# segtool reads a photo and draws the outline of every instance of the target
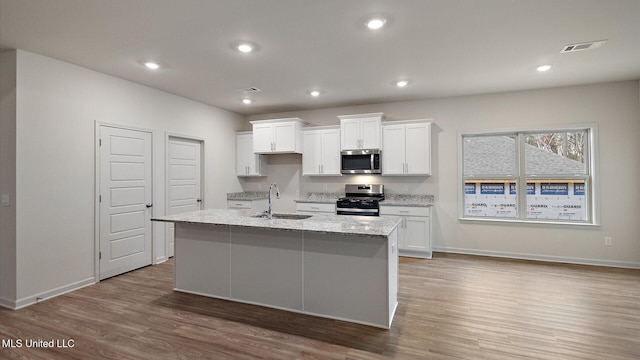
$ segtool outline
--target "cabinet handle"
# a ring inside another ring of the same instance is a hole
[[[318,167],[318,173],[321,173],[321,168],[319,164]]]
[[[320,167],[321,171],[319,172],[324,173],[324,169],[323,165],[320,165]]]
[[[319,210],[319,207],[317,207],[311,206],[310,208],[314,210]]]
[[[405,211],[402,210],[398,212],[402,213],[409,213],[409,211]]]

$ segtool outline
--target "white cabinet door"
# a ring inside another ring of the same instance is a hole
[[[382,130],[383,138],[383,149],[382,153],[383,159],[382,166],[384,175],[393,175],[404,174],[406,166],[405,155],[405,125],[385,125]]]
[[[361,132],[361,149],[380,149],[380,132],[381,123],[380,118],[367,118],[361,120],[360,126]]]
[[[310,214],[317,213],[323,213],[336,214],[336,203],[296,203],[296,212],[301,213],[306,213]]]
[[[431,123],[424,120],[411,120],[409,121],[401,121],[397,123],[393,122],[386,123],[382,126],[383,142],[383,175],[431,175]]]
[[[345,119],[341,121],[341,150],[360,149],[360,121],[357,119]]]
[[[236,134],[236,172],[237,176],[264,176],[266,172],[266,163],[265,158],[261,155],[253,153],[253,134]]]
[[[430,175],[431,171],[431,153],[430,149],[431,143],[431,123],[422,123],[420,124],[407,124],[405,134],[406,158],[405,162],[406,164],[405,173],[412,175]]]
[[[321,170],[322,158],[322,137],[323,133],[320,131],[306,131],[303,135],[303,175],[319,175]]]
[[[274,141],[273,134],[273,124],[257,124],[253,126],[253,153],[269,153],[273,151],[273,145]]]
[[[274,152],[291,152],[296,150],[295,137],[295,123],[274,123],[273,126]]]
[[[427,235],[429,232],[429,217],[408,217],[403,218],[404,226],[404,236],[403,243],[400,248],[402,249],[425,252],[430,251],[429,237]]]
[[[340,150],[340,140],[341,136],[339,129],[333,130],[324,130],[322,138],[322,157],[321,170],[323,175],[341,175]]]
[[[227,209],[251,209],[252,211],[259,212],[266,210],[268,206],[268,199],[260,199],[256,200],[227,200]]]
[[[250,155],[254,155],[253,152],[253,140],[252,136],[248,135],[236,135],[236,174],[239,176],[244,176],[248,175],[248,169],[251,159]]]
[[[341,118],[341,150],[366,149],[380,149],[380,138],[381,132],[380,128],[381,124],[381,113],[374,116],[368,116],[349,118]]]
[[[398,226],[398,247],[400,256],[405,256],[423,258],[432,258],[431,241],[431,208],[427,207],[384,206],[380,205],[380,215],[384,216],[388,215],[401,217],[402,220]]]

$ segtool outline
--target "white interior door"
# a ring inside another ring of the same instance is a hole
[[[152,187],[152,152],[151,133],[105,126],[100,126],[100,148],[99,223],[99,279],[103,279],[152,264],[152,238],[151,225]]]
[[[201,141],[174,137],[170,137],[168,144],[169,197],[168,202],[168,215],[198,210],[202,209],[201,169],[201,155],[202,145]],[[174,255],[175,233],[175,227],[173,223],[167,223],[167,240],[168,244],[167,255],[169,257]]]

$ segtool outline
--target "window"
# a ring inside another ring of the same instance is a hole
[[[461,211],[464,219],[499,219],[516,221],[578,223],[591,224],[596,223],[594,207],[594,163],[592,159],[595,126],[545,130],[490,133],[466,133],[461,135],[462,202]]]

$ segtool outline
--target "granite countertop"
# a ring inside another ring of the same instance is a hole
[[[434,195],[420,195],[398,194],[385,194],[385,199],[379,205],[396,206],[402,206],[423,207],[434,206]],[[345,193],[310,193],[305,197],[294,200],[298,203],[335,203],[340,197],[344,197]]]
[[[306,197],[300,198],[294,201],[300,203],[331,203],[335,204],[338,199],[346,195],[343,193],[308,193]]]
[[[249,191],[245,192],[241,192],[227,193],[227,200],[255,200],[268,199],[268,192],[264,191]]]
[[[155,221],[181,223],[221,225],[244,227],[273,229],[291,231],[302,231],[373,237],[387,237],[398,224],[401,218],[394,216],[375,217],[367,216],[343,216],[331,214],[315,214],[304,220],[266,219],[249,217],[256,212],[251,210],[217,209],[210,209],[151,218]]]
[[[419,195],[397,194],[385,194],[385,200],[380,203],[380,205],[385,206],[399,206],[422,207],[428,207],[434,205],[434,195]]]

